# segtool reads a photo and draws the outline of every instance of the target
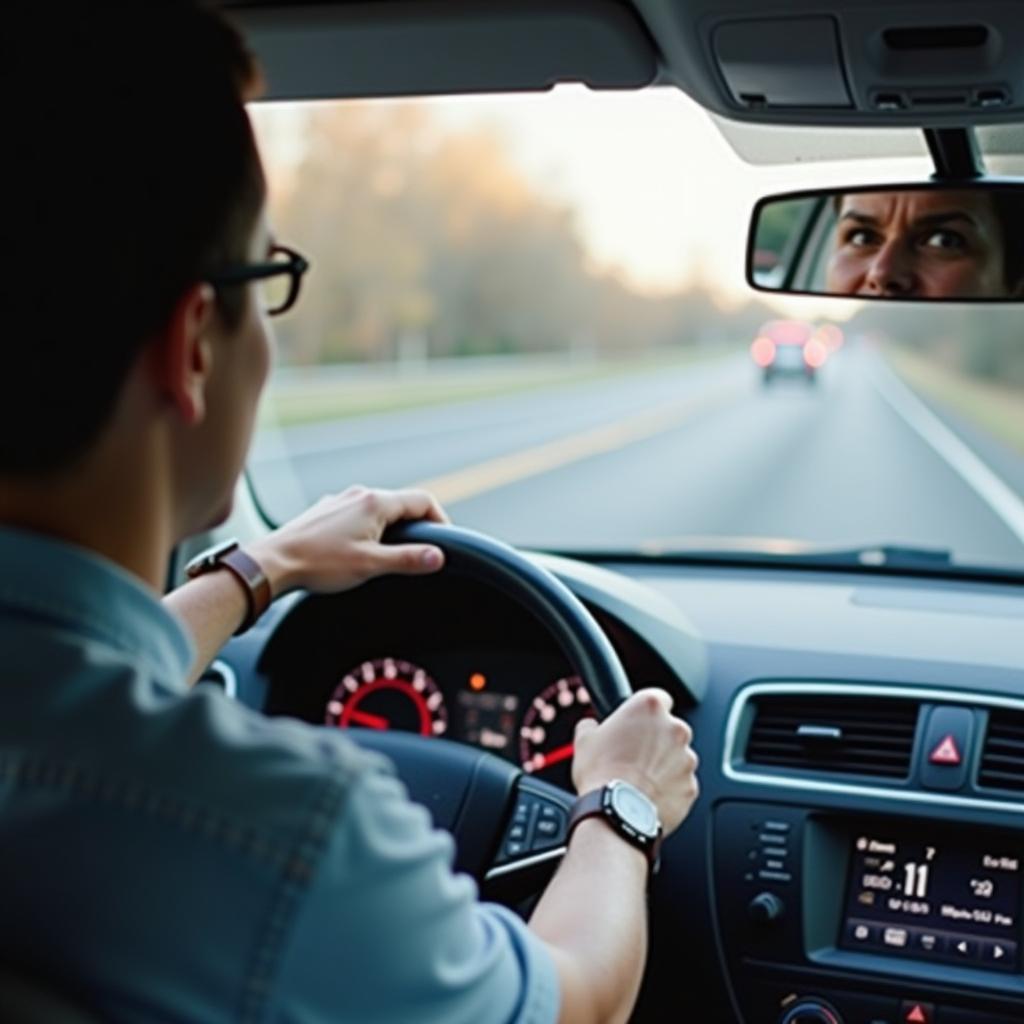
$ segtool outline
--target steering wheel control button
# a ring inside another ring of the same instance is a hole
[[[520,857],[553,849],[565,843],[568,818],[568,811],[550,798],[521,788],[513,814],[502,841],[499,863]]]
[[[935,1024],[935,1009],[934,1004],[915,1001],[904,1001],[901,1005],[901,1024]]]
[[[924,787],[935,790],[954,791],[963,787],[967,779],[972,739],[974,734],[975,714],[973,710],[963,707],[938,705],[932,709],[927,721],[923,745],[924,756],[920,769],[920,781]]]

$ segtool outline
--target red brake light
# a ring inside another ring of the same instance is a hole
[[[809,367],[817,369],[824,365],[827,358],[827,349],[823,343],[816,338],[812,338],[804,347],[803,354],[805,362]]]
[[[762,335],[757,337],[751,345],[751,355],[753,360],[758,366],[763,368],[769,366],[774,360],[776,352],[776,346],[772,340]]]

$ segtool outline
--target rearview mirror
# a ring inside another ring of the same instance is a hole
[[[976,182],[951,184],[938,182],[809,191],[768,197],[759,201],[753,213],[747,255],[747,280],[755,289],[777,293],[907,300],[1024,301],[1024,183]]]

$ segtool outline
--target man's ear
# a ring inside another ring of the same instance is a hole
[[[214,352],[211,335],[216,319],[216,297],[213,287],[206,283],[196,283],[180,296],[165,327],[156,340],[156,371],[161,394],[175,409],[185,425],[194,426],[202,422],[206,413],[206,389],[212,369]]]

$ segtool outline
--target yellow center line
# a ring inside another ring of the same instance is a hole
[[[649,410],[594,428],[489,460],[432,478],[419,481],[409,486],[431,491],[442,504],[450,505],[596,455],[609,453],[674,428],[702,413],[724,403],[735,395],[738,389],[734,384],[690,399],[668,402]]]

